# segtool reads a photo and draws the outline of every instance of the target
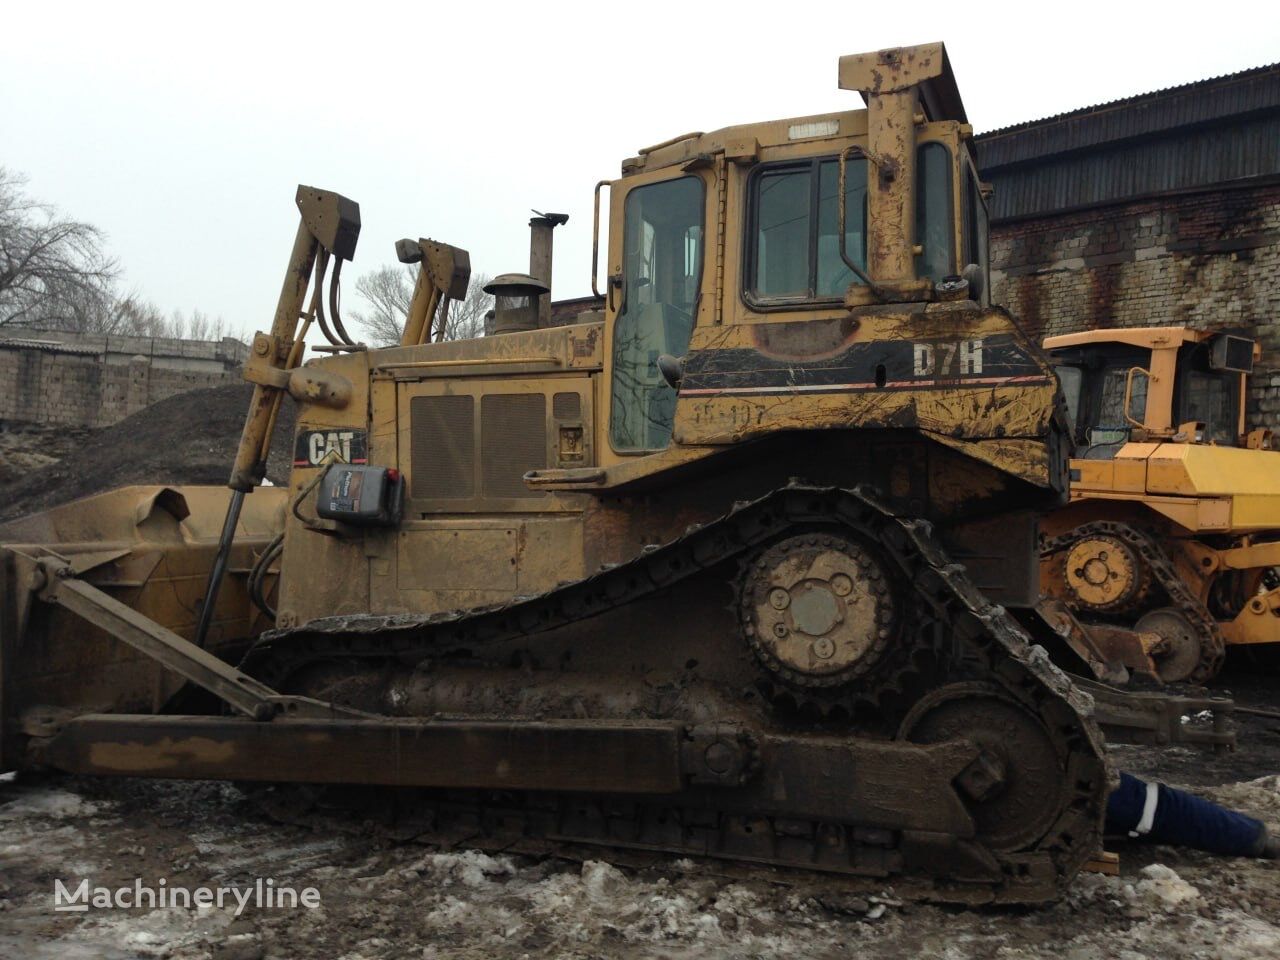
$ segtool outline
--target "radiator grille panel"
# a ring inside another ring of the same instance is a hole
[[[581,397],[577,392],[560,392],[553,395],[553,415],[556,420],[581,420]]]
[[[471,396],[418,396],[410,400],[411,426],[411,458],[412,480],[411,493],[414,498],[469,498],[475,496],[475,461],[474,402]]]
[[[491,394],[482,397],[482,447],[481,456],[482,496],[489,497],[535,498],[543,495],[543,491],[532,491],[523,484],[522,477],[528,470],[543,469],[547,466],[546,414],[546,398],[544,394]]]

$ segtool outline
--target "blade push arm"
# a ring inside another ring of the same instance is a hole
[[[337,193],[299,185],[296,200],[301,217],[270,333],[256,333],[244,377],[256,385],[228,485],[234,490],[248,492],[259,484],[264,475],[271,430],[283,392],[289,388],[289,372],[300,363],[306,328],[314,315],[323,316],[322,289],[323,272],[330,257],[349,261],[354,255],[360,229],[359,205]],[[319,258],[321,266],[311,310],[304,314],[304,300]],[[298,336],[298,320],[305,320],[302,336]]]
[[[443,339],[447,324],[449,300],[463,300],[467,294],[470,277],[470,265],[468,251],[427,239],[414,240],[404,239],[397,242],[396,250],[399,261],[406,264],[421,263],[400,346],[415,346],[431,341],[434,326],[437,340]]]
[[[301,360],[307,330],[315,317],[328,335],[324,318],[323,281],[328,259],[352,260],[360,230],[359,205],[337,193],[299,185],[296,198],[301,217],[270,333],[256,332],[251,353],[245,365],[244,378],[255,386],[228,485],[233,490],[197,626],[195,645],[203,648],[245,495],[260,484],[265,474],[270,441],[283,392],[291,388],[292,375]],[[314,400],[340,406],[347,402],[350,386],[339,379],[317,376],[293,386]],[[319,258],[319,268],[310,309],[304,314],[304,300]],[[334,321],[341,330],[336,311],[338,269],[335,265],[333,292]],[[301,333],[297,330],[299,320],[304,321]]]

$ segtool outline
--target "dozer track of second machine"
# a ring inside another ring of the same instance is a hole
[[[536,216],[529,273],[497,277],[493,334],[464,342],[443,339],[450,299],[466,294],[468,254],[431,239],[398,243],[400,259],[421,266],[401,345],[375,351],[349,341],[339,316],[338,271],[355,254],[360,212],[339,194],[300,187],[301,222],[272,331],[256,335],[245,376],[257,386],[227,491],[133,487],[1,528],[0,759],[7,768],[49,767],[81,773],[408,787],[443,833],[547,838],[884,878],[940,901],[1033,903],[1053,898],[1097,849],[1111,778],[1093,702],[1037,645],[1037,514],[1065,502],[1070,444],[1060,385],[1042,352],[989,297],[985,205],[963,107],[941,43],[841,58],[840,86],[862,92],[868,108],[689,134],[643,150],[596,188],[596,239],[607,194],[607,270],[574,322],[551,324],[551,238],[563,215]],[[287,393],[297,405],[293,474],[288,489],[258,490],[275,413]],[[304,337],[313,324],[330,340],[326,355],[302,364]],[[1167,711],[1146,732],[1165,740],[1181,727]]]

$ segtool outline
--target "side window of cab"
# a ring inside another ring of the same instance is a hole
[[[676,391],[666,383],[658,368],[658,358],[664,354],[679,356],[687,351],[694,323],[703,259],[705,190],[699,178],[687,176],[633,188],[624,200],[622,299],[613,326],[609,439],[617,452],[646,452],[664,449],[669,443],[673,427]]]

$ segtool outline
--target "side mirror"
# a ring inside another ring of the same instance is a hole
[[[966,265],[960,274],[969,284],[969,298],[980,304],[986,305],[986,278],[981,265],[974,263]]]
[[[680,387],[683,377],[684,360],[667,354],[660,354],[657,359],[657,367],[665,382],[672,388],[678,391]]]

